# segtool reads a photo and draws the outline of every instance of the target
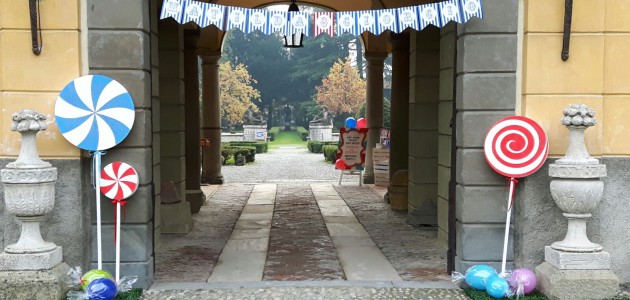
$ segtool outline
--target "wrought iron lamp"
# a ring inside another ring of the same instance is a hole
[[[289,48],[299,48],[304,47],[303,42],[304,34],[300,32],[301,33],[294,33],[289,36],[284,36],[284,47]],[[299,9],[296,3],[296,0],[292,0],[292,1],[289,7],[288,12],[299,12]]]

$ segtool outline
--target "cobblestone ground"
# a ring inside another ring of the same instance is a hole
[[[266,153],[256,155],[256,162],[243,166],[222,166],[222,173],[226,182],[231,183],[272,183],[295,182],[337,182],[339,178],[339,171],[335,170],[334,165],[324,161],[323,154],[316,154],[308,152],[305,146],[303,147],[286,146],[278,149],[274,149]],[[358,176],[345,176],[342,182],[358,184]]]
[[[194,226],[191,232],[187,234],[162,234],[162,246],[156,250],[155,281],[184,282],[206,282],[217,262],[218,258],[228,239],[254,185],[232,184],[222,185],[211,197],[208,197],[207,202],[198,214],[193,215]]]
[[[143,295],[143,299],[234,299],[270,300],[285,299],[298,300],[357,299],[404,299],[445,300],[470,299],[459,289],[430,289],[408,288],[380,288],[358,287],[274,287],[270,288],[244,289],[221,289],[189,291],[180,290],[160,291],[148,291]]]
[[[283,184],[278,185],[267,258],[263,280],[267,281],[274,280],[344,280],[343,271],[337,258],[337,253],[333,245],[315,199],[309,185],[303,184]]]
[[[406,223],[406,213],[393,211],[384,202],[381,196],[364,187],[354,186],[337,186],[336,190],[345,201],[386,257],[404,280],[419,281],[451,280],[446,271],[446,249],[441,249],[436,246],[437,236],[437,227],[412,227]]]

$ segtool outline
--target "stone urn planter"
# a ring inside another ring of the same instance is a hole
[[[586,223],[601,200],[604,186],[601,178],[606,176],[606,166],[590,156],[584,142],[584,133],[587,128],[595,125],[596,121],[594,117],[595,112],[582,104],[572,104],[569,108],[565,109],[562,124],[566,126],[570,132],[568,148],[564,157],[555,161],[555,163],[550,165],[549,174],[552,178],[550,185],[551,194],[555,202],[563,212],[563,216],[568,220],[567,234],[563,240],[552,244],[550,248],[568,252],[597,252],[603,250],[602,246],[591,242],[586,235]]]
[[[4,187],[4,199],[7,212],[15,216],[22,224],[21,234],[17,243],[8,246],[4,249],[4,253],[17,254],[49,252],[58,248],[54,243],[46,242],[42,239],[39,223],[45,215],[53,210],[55,193],[55,182],[57,178],[57,170],[48,163],[41,160],[38,154],[36,144],[36,136],[39,131],[47,128],[44,115],[32,110],[23,110],[12,115],[13,121],[11,130],[19,132],[22,136],[21,150],[16,161],[7,164],[6,168],[0,171],[0,177]]]

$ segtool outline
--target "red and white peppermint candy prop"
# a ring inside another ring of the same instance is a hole
[[[514,189],[517,182],[516,178],[521,178],[532,174],[538,170],[544,163],[547,157],[549,148],[547,136],[543,129],[534,121],[528,118],[520,116],[511,116],[502,119],[491,127],[486,137],[484,145],[484,150],[486,159],[490,166],[498,173],[508,177],[509,183],[509,188],[507,214],[503,250],[502,269],[501,273],[505,273],[509,232],[509,227],[513,202]]]
[[[137,191],[139,179],[136,170],[128,164],[121,162],[113,162],[104,168],[101,173],[101,192],[107,197],[113,200],[122,200],[130,197]]]
[[[120,219],[121,209],[126,203],[125,199],[130,197],[138,190],[139,178],[135,169],[128,164],[121,162],[114,162],[104,167],[101,173],[100,190],[105,196],[113,200],[112,204],[116,205],[114,216],[115,219],[114,238],[116,249],[116,259],[115,263],[116,273],[116,282],[119,282],[120,266]]]
[[[495,171],[509,178],[521,178],[532,174],[538,170],[544,163],[548,154],[548,142],[546,134],[542,128],[535,122],[528,118],[520,116],[511,116],[503,119],[496,123],[489,131],[486,137],[484,148],[486,160]]]

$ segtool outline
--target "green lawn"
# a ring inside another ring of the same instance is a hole
[[[299,136],[297,131],[280,131],[276,137],[274,141],[269,143],[269,149],[276,149],[282,146],[299,146],[306,147],[307,142],[301,140]]]

